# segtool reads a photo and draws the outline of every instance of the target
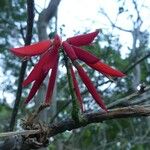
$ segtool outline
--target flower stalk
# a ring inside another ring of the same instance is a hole
[[[77,99],[74,88],[73,83],[73,82],[72,78],[71,73],[70,69],[71,71],[71,65],[70,67],[71,63],[68,58],[64,52],[63,50],[64,62],[65,60],[65,66],[67,71],[67,75],[69,87],[70,94],[72,99],[72,114],[71,112],[72,118],[76,123],[79,122],[79,105],[77,101]]]

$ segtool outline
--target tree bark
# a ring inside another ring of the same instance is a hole
[[[139,27],[134,29],[132,32],[133,42],[132,46],[131,57],[132,61],[137,61],[138,57],[138,52],[137,54],[138,50],[138,49],[136,45],[137,45],[137,40],[139,39],[140,25]],[[137,86],[140,84],[141,76],[141,68],[140,64],[137,64],[134,69],[133,72],[133,74],[132,87],[135,92],[137,90]]]
[[[50,124],[48,128],[47,127],[46,135],[48,135],[48,137],[51,137],[66,131],[71,131],[71,130],[86,126],[89,124],[94,123],[101,123],[104,121],[115,119],[124,118],[128,118],[146,116],[150,116],[150,105],[146,105],[148,106],[132,106],[120,108],[112,109],[110,109],[108,113],[103,112],[91,113],[82,115],[83,121],[77,123],[73,120],[71,119],[67,119],[63,121],[57,122],[59,123]],[[35,131],[30,134],[30,130],[27,131],[22,133],[17,135],[18,136],[13,136],[12,132],[11,134],[7,133],[7,137],[8,135],[9,137],[5,142],[0,144],[0,149],[7,150],[30,150],[32,145],[33,146],[35,145],[24,141],[24,137],[20,135],[28,136],[32,134],[34,141],[37,134],[41,134],[43,132],[42,130],[35,132]],[[1,132],[0,137],[2,137],[2,133]],[[35,138],[34,136],[35,134]],[[37,147],[36,149],[38,149]],[[6,133],[5,134],[6,136]]]

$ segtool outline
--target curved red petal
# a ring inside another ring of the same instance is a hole
[[[54,49],[54,47],[51,51],[47,51],[40,59],[39,61],[35,66],[31,72],[28,76],[24,81],[22,85],[25,86],[26,86],[35,80],[38,79],[39,75],[42,70],[46,72],[53,67],[55,62],[56,56],[58,53],[58,49]]]
[[[87,75],[86,73],[81,66],[77,65],[76,66],[76,67],[80,76],[82,80],[86,86],[88,90],[91,94],[93,98],[94,98],[97,103],[103,110],[108,111],[105,105],[100,96],[97,92],[96,89],[92,83],[90,79]]]
[[[72,45],[77,46],[82,46],[90,44],[98,34],[99,32],[99,30],[95,30],[97,31],[86,34],[75,36],[67,39],[67,42]]]
[[[71,72],[72,80],[73,78],[73,83],[75,91],[77,98],[77,99],[79,102],[82,112],[84,111],[82,98],[80,92],[78,85],[78,83],[76,79],[74,71],[72,67],[72,65],[70,68]]]
[[[57,74],[58,64],[58,57],[57,60],[56,59],[55,64],[52,70],[51,75],[49,81],[47,92],[45,100],[45,103],[49,104],[51,100],[54,88]]]
[[[74,50],[68,42],[64,41],[62,44],[63,47],[66,53],[71,60],[76,60],[77,59],[76,52],[75,54]]]
[[[35,81],[32,87],[28,96],[25,101],[25,103],[27,103],[33,98],[37,91],[40,87],[43,81],[47,75],[48,71],[47,73],[40,73],[39,79],[35,80]]]
[[[106,64],[105,64],[100,61],[96,62],[98,63],[93,64],[87,63],[90,67],[98,71],[103,74],[110,76],[117,77],[122,77],[126,75],[122,73],[122,72],[112,68]]]
[[[29,57],[42,54],[43,53],[47,50],[52,46],[52,42],[49,40],[46,40],[30,45],[18,48],[12,48],[10,49],[12,53],[13,52],[16,56],[22,57],[29,56]]]
[[[54,46],[48,61],[44,64],[43,69],[44,71],[48,71],[52,68],[53,68],[58,58],[58,49],[59,51],[58,47],[56,47]],[[45,59],[45,61],[46,61],[46,60]]]
[[[87,51],[81,48],[74,46],[71,47],[74,49],[74,50],[78,58],[79,59],[85,62],[86,63],[91,63],[92,64],[97,62],[100,60],[98,58]]]

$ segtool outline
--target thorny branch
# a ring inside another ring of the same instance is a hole
[[[77,124],[75,124],[75,123],[72,119],[66,120],[62,122],[52,125],[50,125],[49,130],[49,136],[53,136],[59,133],[61,133],[67,130],[71,131],[69,130],[75,129],[80,127],[85,126],[91,123],[97,123],[102,122],[108,120],[120,118],[134,117],[145,116],[149,116],[150,114],[150,106],[135,106],[131,107],[127,107],[114,109],[110,109],[108,113],[100,112],[96,113],[92,113],[83,115],[83,119],[84,121]]]
[[[146,116],[150,116],[150,105],[144,105],[140,106],[131,106],[120,108],[113,109],[109,109],[109,111],[108,113],[101,111],[100,111],[96,113],[87,113],[83,114],[82,119],[83,117],[83,121],[82,121],[78,123],[74,123],[76,122],[72,119],[68,119],[64,121],[61,121],[57,123],[51,124],[48,127],[48,131],[47,129],[48,135],[48,137],[51,137],[56,135],[57,134],[64,132],[68,130],[68,131],[82,127],[92,123],[101,123],[101,122],[113,119],[121,118],[136,117]],[[21,135],[19,134],[25,135],[25,132],[28,132],[28,134],[36,134],[40,131],[38,130],[34,130],[30,132],[25,130],[26,131],[22,131],[19,133],[18,131],[16,132],[1,133],[0,136],[1,137],[8,136]],[[41,131],[42,133],[42,130]]]

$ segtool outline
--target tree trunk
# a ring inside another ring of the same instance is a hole
[[[137,46],[137,39],[138,41],[140,34],[139,36],[140,29],[140,25],[139,27],[134,29],[132,32],[133,41],[131,55],[131,60],[133,61],[137,61],[137,60],[139,56],[138,57],[138,52],[139,48]],[[141,68],[140,64],[137,64],[134,69],[133,72],[132,88],[135,92],[137,90],[137,86],[140,84],[141,76]]]

